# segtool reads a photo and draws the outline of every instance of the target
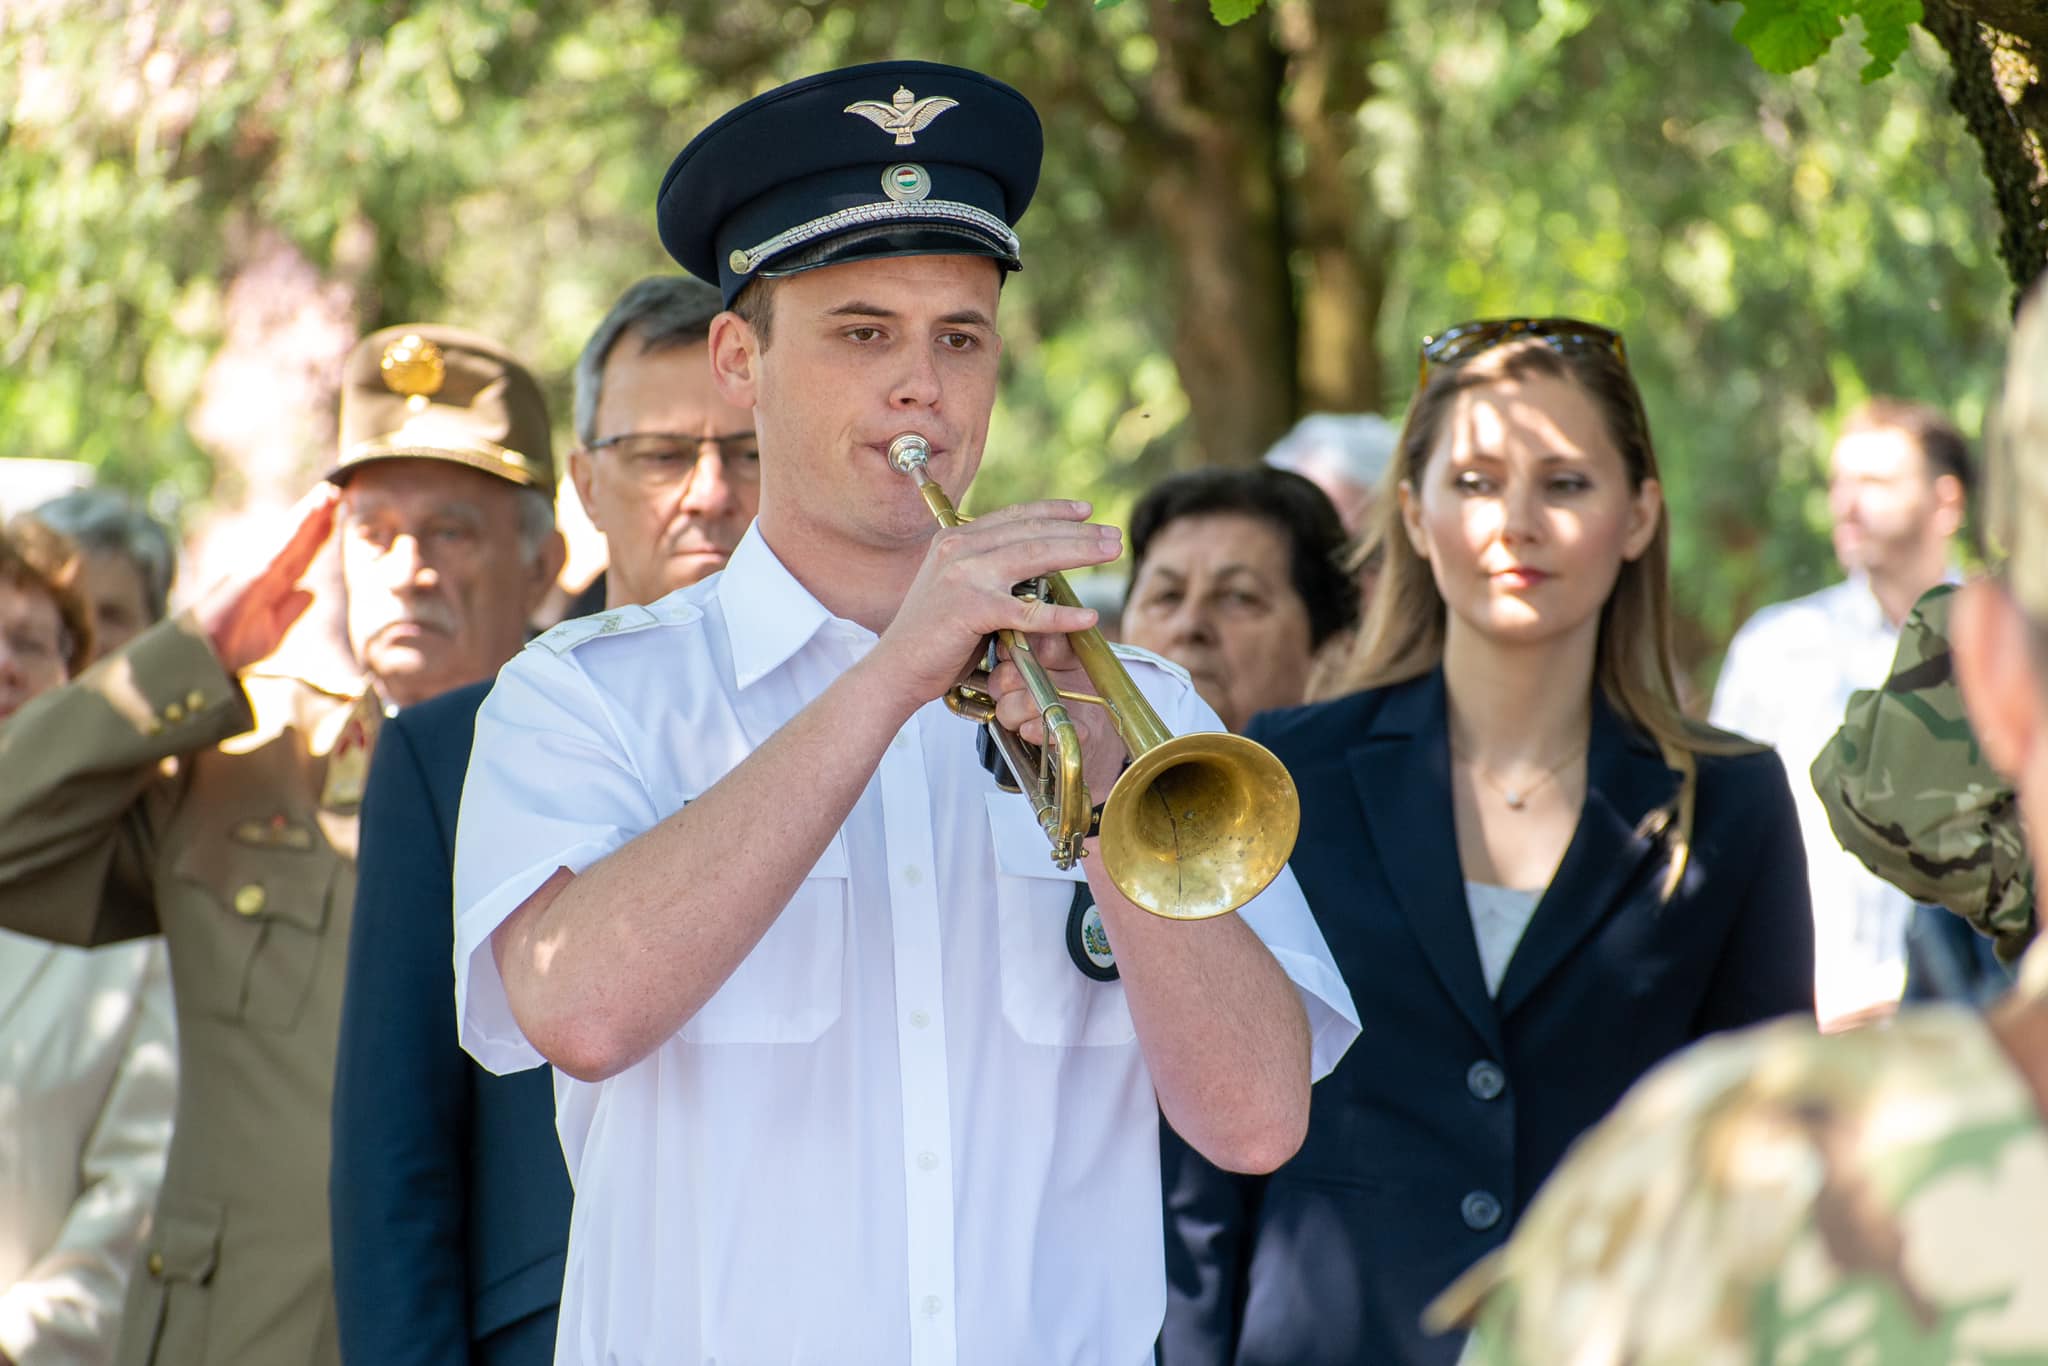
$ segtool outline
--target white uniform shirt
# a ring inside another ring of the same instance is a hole
[[[587,1366],[911,1363],[915,1366],[1150,1362],[1165,1303],[1156,1101],[1120,984],[1084,977],[1065,946],[1074,877],[1057,870],[1024,798],[1000,792],[976,759],[973,728],[934,701],[900,731],[844,824],[759,945],[681,1031],[635,1067],[596,1085],[557,1075],[558,1126],[576,1190],[556,1361]],[[558,865],[580,871],[710,788],[874,645],[874,633],[828,614],[750,529],[724,572],[644,607],[559,626],[509,663],[479,714],[457,843],[455,971],[462,1044],[486,1067],[503,1073],[542,1062],[511,1017],[488,938]],[[1317,1075],[1327,1074],[1357,1033],[1356,1010],[1290,872],[1242,911],[1303,994]],[[1182,674],[1145,656],[1129,669],[1174,731],[1221,729]]]
[[[1881,687],[1890,672],[1899,637],[1864,579],[1854,578],[1813,594],[1761,610],[1742,627],[1731,642],[1713,700],[1711,722],[1778,748],[1790,778],[1806,854],[1815,931],[1816,1011],[1821,1023],[1901,998],[1906,972],[1906,935],[1913,903],[1905,894],[1872,873],[1837,841],[1808,773],[1812,763],[1840,727],[1852,692]]]

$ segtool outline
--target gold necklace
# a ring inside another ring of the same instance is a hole
[[[1530,797],[1554,779],[1563,768],[1582,752],[1575,747],[1558,760],[1542,771],[1531,783],[1519,788],[1511,788],[1503,785],[1482,765],[1471,756],[1453,749],[1454,756],[1464,762],[1484,783],[1498,794],[1509,809],[1518,812],[1525,808]]]

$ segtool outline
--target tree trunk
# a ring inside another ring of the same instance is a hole
[[[1379,410],[1383,401],[1375,330],[1385,288],[1390,232],[1372,209],[1369,155],[1356,115],[1370,93],[1369,65],[1372,47],[1387,28],[1385,0],[1293,0],[1275,11],[1280,44],[1290,57],[1283,116],[1301,152],[1299,171],[1287,180],[1295,213],[1293,236],[1299,273],[1298,410],[1354,412]]]
[[[1296,326],[1277,163],[1283,59],[1269,40],[1265,14],[1227,31],[1216,26],[1203,5],[1152,0],[1148,16],[1159,54],[1157,66],[1142,91],[1146,207],[1151,224],[1172,263],[1174,312],[1171,348],[1190,407],[1183,463],[1250,464],[1290,425],[1296,410]]]
[[[2003,227],[1999,247],[2017,296],[2048,267],[2048,88],[2043,87],[2041,63],[2048,60],[2048,5],[2034,0],[1925,0],[1924,24],[1948,52],[1954,75],[1950,98],[1982,150]]]

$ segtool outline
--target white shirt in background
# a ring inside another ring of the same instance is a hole
[[[1762,609],[1739,630],[1729,646],[1709,717],[1714,725],[1772,745],[1779,751],[1790,779],[1807,859],[1815,933],[1816,1014],[1823,1027],[1854,1012],[1899,1001],[1906,978],[1906,935],[1914,903],[1905,894],[1873,874],[1837,841],[1807,772],[1841,724],[1852,692],[1880,687],[1890,672],[1899,636],[1864,579],[1854,578],[1816,593]]]
[[[758,946],[681,1031],[635,1067],[596,1085],[557,1075],[558,1125],[576,1190],[556,1361],[621,1366],[676,1362],[1055,1366],[1150,1363],[1165,1304],[1157,1104],[1120,983],[1091,981],[1071,960],[1065,935],[1076,870],[1059,872],[1024,798],[1000,792],[976,759],[973,727],[934,701],[904,726],[839,832]],[[456,972],[461,1042],[486,1067],[503,1073],[542,1062],[510,1016],[489,935],[559,865],[580,871],[710,788],[875,644],[873,632],[829,615],[750,529],[724,572],[658,601],[567,624],[538,639],[508,666],[480,712],[456,845]],[[1241,911],[1301,991],[1313,1040],[1313,1074],[1325,1075],[1357,1034],[1356,1010],[1290,872]],[[1130,672],[1173,731],[1222,729],[1178,669],[1126,651]]]

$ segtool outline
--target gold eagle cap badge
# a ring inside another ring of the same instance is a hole
[[[438,393],[446,380],[446,364],[441,347],[415,334],[407,334],[386,347],[380,359],[381,378],[389,390],[407,397],[410,408],[424,408],[426,397]]]
[[[925,129],[937,116],[958,105],[959,101],[943,96],[916,97],[907,87],[898,87],[890,101],[862,100],[846,106],[843,112],[864,117],[886,132],[893,134],[896,146],[914,145],[915,134]]]

